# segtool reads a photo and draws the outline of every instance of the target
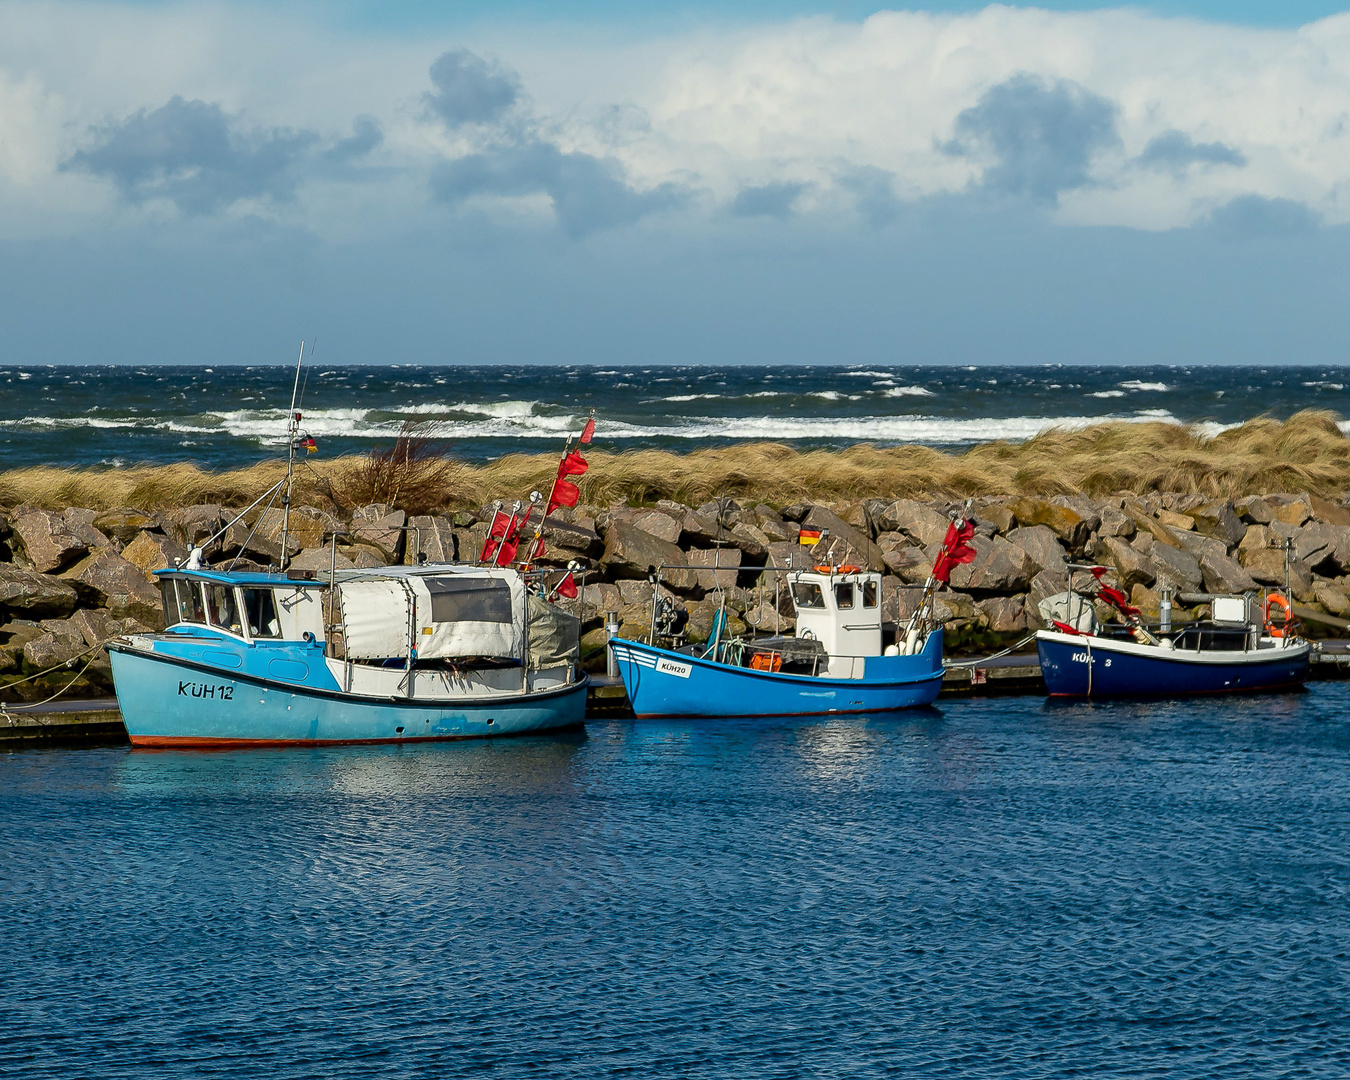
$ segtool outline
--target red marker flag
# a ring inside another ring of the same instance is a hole
[[[578,589],[573,575],[570,570],[556,586],[554,591],[559,595],[569,599],[575,599],[578,595]]]
[[[588,468],[588,464],[578,451],[570,451],[561,459],[552,493],[545,516],[560,507],[575,507],[579,500],[579,487],[570,481],[567,477],[584,475]]]
[[[591,443],[595,428],[595,420],[593,415],[587,422],[579,438],[579,443],[586,444]]]
[[[511,524],[511,518],[500,510],[496,510],[480,558],[479,562],[487,562],[491,560],[500,540],[506,536]]]
[[[972,522],[958,519],[959,523],[955,521],[950,524],[932,571],[934,578],[945,584],[949,584],[950,575],[955,566],[973,561],[977,553],[975,549],[969,546],[968,541],[973,538],[975,528]]]

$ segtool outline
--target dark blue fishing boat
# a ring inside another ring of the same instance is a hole
[[[1145,626],[1118,590],[1100,586],[1090,599],[1102,599],[1118,611],[1123,623],[1104,628],[1097,627],[1090,608],[1083,608],[1086,621],[1054,622],[1054,628],[1037,632],[1037,645],[1043,678],[1050,696],[1115,698],[1158,697],[1278,690],[1302,687],[1309,673],[1311,645],[1296,634],[1294,624],[1287,619],[1276,625],[1269,616],[1273,606],[1288,613],[1288,603],[1278,594],[1269,595],[1263,605],[1257,596],[1194,596],[1193,600],[1210,605],[1211,619],[1171,627],[1169,616],[1154,627]],[[1099,582],[1106,569],[1094,566],[1091,570]],[[1260,621],[1250,615],[1254,608],[1263,612]],[[1164,600],[1170,616],[1170,597]]]

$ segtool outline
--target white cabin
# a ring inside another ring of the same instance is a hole
[[[881,656],[882,645],[881,574],[862,571],[834,572],[818,571],[795,571],[788,575],[796,617],[796,637],[819,640],[829,658],[827,674],[834,677],[852,677],[855,658]]]

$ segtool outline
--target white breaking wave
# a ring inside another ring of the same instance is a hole
[[[807,396],[819,398],[824,400],[835,401],[846,398],[851,401],[861,400],[861,395],[845,395],[837,391],[818,391],[812,392]]]
[[[1171,390],[1171,387],[1167,384],[1159,382],[1144,382],[1137,380],[1129,380],[1116,384],[1120,387],[1127,390],[1165,392]]]
[[[1303,387],[1340,391],[1344,389],[1344,385],[1340,383],[1321,381],[1302,382]]]
[[[882,396],[893,398],[913,396],[918,397],[935,397],[935,393],[922,386],[896,386],[886,390]]]
[[[1085,395],[1092,398],[1103,399],[1121,398],[1125,396],[1125,392],[1121,390],[1109,390],[1105,391],[1091,392]]]
[[[695,394],[677,395],[651,399],[656,402],[668,402],[672,403],[685,402],[697,400],[714,400],[723,398],[725,395],[717,394],[705,393],[703,394]]]

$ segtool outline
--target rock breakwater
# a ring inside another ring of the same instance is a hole
[[[1285,584],[1285,542],[1289,542],[1292,596],[1308,609],[1336,617],[1350,616],[1350,509],[1342,502],[1303,492],[1220,499],[1185,493],[1110,496],[987,496],[973,500],[975,560],[957,568],[936,603],[951,652],[1001,646],[1039,625],[1039,602],[1067,588],[1069,561],[1107,564],[1147,618],[1156,617],[1161,590],[1236,592]],[[605,612],[618,611],[627,634],[646,634],[650,615],[649,566],[663,566],[663,589],[688,610],[690,639],[704,638],[724,594],[733,633],[792,630],[792,609],[773,569],[851,563],[883,573],[884,618],[899,621],[911,614],[958,500],[872,499],[782,505],[719,498],[694,506],[664,499],[648,505],[580,506],[559,512],[545,527],[543,567],[580,566],[584,650],[599,661]],[[64,688],[92,655],[71,695],[107,693],[112,683],[106,650],[90,651],[111,636],[163,628],[163,613],[153,571],[174,565],[224,528],[239,510],[217,504],[197,504],[166,511],[134,508],[48,510],[22,504],[0,511],[0,694],[7,700],[37,700]],[[294,569],[362,568],[416,561],[473,561],[482,549],[493,507],[417,516],[385,504],[370,504],[343,515],[309,505],[293,509],[285,553]],[[209,565],[265,570],[283,559],[282,513],[276,508],[247,515],[204,548]],[[823,531],[824,539],[814,549],[798,543],[802,529]]]

